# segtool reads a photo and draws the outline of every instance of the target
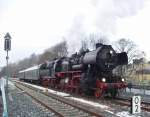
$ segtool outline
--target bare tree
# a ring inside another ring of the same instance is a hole
[[[58,44],[51,48],[51,51],[55,53],[57,56],[58,57],[63,57],[68,55],[68,50],[67,43],[68,42],[64,41],[59,43]]]
[[[42,63],[49,60],[53,60],[54,58],[58,58],[63,57],[68,55],[68,51],[67,42],[65,41],[63,41],[50,48],[46,50],[45,51],[44,53],[39,56],[39,62],[37,63]]]
[[[39,55],[39,59],[38,64],[44,63],[46,61],[54,59],[54,58],[57,56],[52,53],[53,52],[48,51],[45,51],[43,54]]]
[[[128,78],[129,81],[134,81],[134,79],[135,73],[138,68],[138,65],[135,65],[135,61],[134,60],[140,60],[141,58],[145,58],[145,54],[144,52],[137,49],[137,45],[132,41],[131,40],[122,38],[122,39],[119,40],[115,42],[114,46],[117,52],[126,52],[128,56],[128,59],[129,65],[119,66],[116,68],[116,71],[118,71],[119,75],[126,76],[124,77]],[[133,61],[133,64],[132,62]]]
[[[79,51],[84,51],[88,49],[89,48],[88,44],[89,46],[88,41],[85,37],[85,39],[81,41],[81,47]]]
[[[108,44],[109,42],[109,40],[104,36],[100,34],[98,34],[92,33],[94,34],[90,34],[89,37],[90,46],[94,49],[96,45],[96,43]]]
[[[58,58],[63,57],[68,55],[68,51],[67,40],[66,42],[65,40],[57,44],[52,47],[49,48],[45,51],[53,53],[53,55],[56,55],[54,56]]]
[[[65,41],[63,41],[50,48],[44,51],[45,52],[39,55],[34,54],[34,53],[29,57],[19,61],[19,62],[11,64],[9,64],[9,71],[10,75],[15,74],[13,73],[18,73],[19,71],[30,67],[34,65],[44,63],[46,61],[53,60],[54,58],[58,58],[62,57],[67,56],[68,52],[67,42]],[[6,66],[4,66],[1,71],[0,75],[2,76],[6,75]]]
[[[132,41],[131,40],[122,38],[122,39],[119,40],[115,42],[114,46],[117,52],[126,52],[128,56],[128,62],[131,63],[133,59],[137,59],[140,58],[140,57],[143,52],[137,49],[137,45]]]
[[[93,33],[83,39],[82,41],[81,39],[81,46],[80,51],[90,49],[95,49],[96,45],[96,43],[108,44],[109,42],[109,41],[106,37],[101,35],[102,34],[95,33]]]
[[[38,63],[38,56],[34,53],[30,55],[32,56],[29,57],[29,65],[31,66],[39,64]]]

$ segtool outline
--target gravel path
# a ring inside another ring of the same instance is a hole
[[[36,102],[30,97],[23,92],[19,91],[21,90],[15,89],[12,89],[8,90],[12,93],[10,95],[10,92],[7,101],[8,99],[9,108],[8,106],[9,117],[55,117],[56,115],[45,108],[41,106],[41,105]]]

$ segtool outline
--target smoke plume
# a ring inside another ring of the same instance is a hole
[[[91,2],[95,10],[95,16],[93,22],[94,20],[95,27],[97,27],[97,29],[105,34],[106,33],[113,33],[115,32],[116,22],[117,24],[117,19],[127,17],[133,16],[137,14],[139,10],[143,8],[144,6],[145,0],[92,0]]]
[[[85,4],[83,4],[83,11],[81,11],[79,15],[76,16],[73,22],[72,26],[67,35],[68,40],[70,45],[71,52],[75,51],[75,50],[79,49],[80,42],[88,35],[92,33],[99,33],[104,35],[105,36],[114,35],[116,30],[117,20],[122,18],[129,17],[136,15],[144,6],[144,5],[147,0],[85,0]]]

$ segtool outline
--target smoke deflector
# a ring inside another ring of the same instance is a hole
[[[118,53],[117,56],[117,64],[120,65],[124,65],[128,64],[128,60],[127,53],[125,52],[121,52],[123,53]]]

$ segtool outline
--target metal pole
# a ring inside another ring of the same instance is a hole
[[[6,93],[6,107],[9,105],[7,101],[8,97],[8,91],[9,93],[8,88],[8,81],[9,77],[8,73],[9,75],[8,71],[9,73],[8,68],[8,59],[9,59],[8,55],[8,51],[12,50],[11,49],[11,39],[10,41],[11,37],[9,33],[7,33],[4,38],[5,40],[4,46],[4,50],[7,52],[6,59],[6,66],[7,64],[6,69],[6,91],[5,89]],[[7,111],[8,113],[8,108]]]
[[[2,94],[3,104],[3,113],[2,117],[8,117],[8,110],[7,105],[5,92],[4,85],[4,79],[2,79],[1,82],[2,82],[1,85]]]
[[[9,60],[8,55],[8,50],[7,50],[6,63],[7,67],[6,72],[6,88],[8,94],[8,58]]]
[[[6,101],[8,97],[9,90],[8,92],[8,78],[9,80],[8,76],[9,78],[8,71],[8,59],[9,59],[8,55],[8,51],[7,49],[6,62],[7,66],[6,73],[7,77],[6,82]],[[8,105],[8,101],[7,101],[6,102],[6,113],[5,111],[6,116],[5,114],[4,117],[8,117],[8,107],[7,109]]]

